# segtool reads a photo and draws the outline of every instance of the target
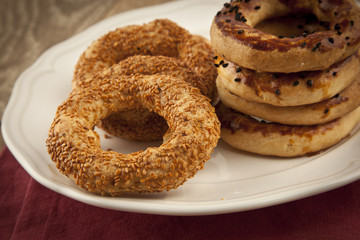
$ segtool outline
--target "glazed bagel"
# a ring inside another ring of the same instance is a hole
[[[265,72],[280,72],[284,73],[321,70],[326,69],[335,63],[349,56],[359,48],[360,44],[360,8],[354,0],[344,0],[340,1],[330,0],[306,0],[280,1],[252,0],[250,1],[233,1],[225,4],[221,11],[216,14],[212,23],[210,33],[212,46],[216,52],[224,58],[242,67]],[[286,37],[274,35],[255,28],[261,22],[275,17],[304,14],[314,16],[323,26],[324,31],[304,32],[300,35]]]
[[[324,124],[308,126],[296,126],[284,125],[273,123],[264,123],[231,109],[220,103],[216,107],[216,111],[221,123],[221,138],[227,143],[233,147],[242,150],[259,154],[286,157],[292,157],[305,155],[316,152],[331,147],[349,135],[360,120],[360,107],[342,117]]]
[[[203,168],[203,164],[208,160],[220,136],[220,125],[214,109],[210,103],[209,99],[200,93],[198,89],[185,82],[169,76],[153,75],[137,75],[127,76],[119,75],[114,71],[112,75],[93,81],[102,81],[97,85],[73,91],[65,102],[59,106],[49,132],[48,138],[46,142],[48,151],[56,165],[62,173],[74,180],[77,185],[93,193],[115,196],[131,192],[158,192],[176,188],[182,184],[199,170]],[[99,136],[93,129],[98,122],[114,112],[129,110],[141,106],[162,116],[168,122],[169,130],[165,135],[163,144],[158,147],[150,147],[145,150],[129,154],[124,154],[111,151],[105,151],[101,149]]]
[[[190,34],[188,31],[169,20],[155,20],[147,24],[139,25],[132,25],[117,29],[106,34],[92,43],[80,57],[76,65],[73,80],[73,89],[88,87],[92,84],[95,78],[91,77],[95,75],[101,76],[106,74],[113,65],[119,64],[119,68],[123,69],[118,73],[123,75],[143,74],[147,75],[159,73],[163,75],[178,76],[182,79],[188,79],[192,84],[200,89],[202,93],[211,99],[216,98],[216,87],[215,82],[217,74],[216,68],[213,65],[213,58],[214,54],[211,48],[209,41],[200,36]],[[148,112],[148,110],[139,107],[136,109],[114,113],[99,123],[99,126],[112,135],[140,141],[146,141],[159,140],[166,131],[168,127],[165,120],[161,117],[154,113]]]
[[[236,95],[224,86],[223,81],[219,76],[217,80],[218,91],[219,97],[224,104],[229,107],[236,110],[249,115],[261,118],[268,121],[292,125],[311,125],[324,123],[340,117],[349,112],[352,111],[360,105],[360,74],[356,80],[348,87],[331,98],[320,102],[307,105],[281,107],[263,103],[258,103],[246,100]]]
[[[295,106],[315,103],[332,97],[350,85],[360,74],[360,50],[349,57],[331,66],[326,70],[318,71],[291,73],[286,74],[282,73],[276,73],[260,72],[240,67],[233,63],[225,60],[219,56],[216,57],[215,64],[218,68],[218,72],[223,82],[223,85],[233,93],[247,100],[261,103],[265,103],[277,106]]]

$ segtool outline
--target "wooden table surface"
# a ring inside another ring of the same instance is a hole
[[[97,22],[112,15],[117,14],[132,9],[154,5],[171,1],[169,0],[104,0],[100,1],[86,0],[64,0],[60,1],[50,0],[0,0],[1,7],[0,10],[0,86],[0,119],[1,119],[12,90],[14,84],[19,75],[32,64],[42,53],[53,45],[62,41],[83,30]],[[4,142],[1,133],[0,138],[0,151],[4,146]]]

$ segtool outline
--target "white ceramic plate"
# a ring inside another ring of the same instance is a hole
[[[144,23],[159,18],[169,18],[192,32],[208,37],[210,25],[214,14],[222,7],[222,3],[217,0],[198,1],[186,0],[128,12],[109,18],[91,27],[85,31],[49,49],[28,69],[17,80],[10,100],[3,117],[2,130],[6,144],[19,162],[28,173],[41,184],[59,193],[82,202],[101,207],[125,211],[172,215],[201,215],[227,213],[259,208],[287,202],[316,194],[345,185],[360,178],[360,135],[356,129],[352,137],[321,154],[315,156],[290,159],[263,157],[234,150],[220,141],[211,158],[205,165],[204,169],[178,189],[158,194],[134,194],[116,198],[104,197],[92,194],[81,189],[59,172],[51,161],[45,146],[48,129],[53,119],[57,106],[66,99],[71,88],[71,80],[74,66],[79,56],[90,42],[108,31],[121,26]],[[125,153],[138,150],[157,143],[140,144],[116,138],[107,139],[101,138],[102,149],[110,148]]]

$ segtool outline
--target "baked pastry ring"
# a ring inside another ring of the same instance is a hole
[[[220,77],[220,75],[217,80],[218,92],[221,101],[227,106],[245,114],[261,118],[268,121],[292,125],[308,125],[319,124],[327,122],[337,118],[351,111],[352,111],[360,105],[360,74],[356,80],[348,87],[341,92],[335,95],[331,98],[320,102],[307,105],[284,107],[274,106],[269,104],[252,102],[244,99],[231,92],[231,90],[227,89]]]
[[[242,67],[265,72],[281,72],[285,73],[294,72],[322,70],[347,57],[356,51],[360,45],[360,7],[352,0],[335,1],[331,0],[303,0],[283,1],[277,0],[271,1],[257,0],[249,1],[232,1],[224,5],[214,18],[210,32],[212,46],[220,56]],[[317,18],[324,26],[324,30],[312,33],[308,33],[298,36],[283,37],[264,32],[255,28],[257,24],[267,19],[275,17],[301,14],[309,13]]]
[[[115,64],[119,63],[124,67],[123,72],[126,75],[139,74],[153,74],[161,72],[165,76],[165,71],[172,76],[179,75],[179,68],[186,70],[186,74],[180,74],[187,79],[192,79],[192,83],[199,82],[195,86],[201,86],[201,92],[211,99],[216,98],[216,89],[215,82],[217,74],[217,70],[213,65],[213,60],[214,54],[211,48],[209,41],[200,36],[191,34],[186,30],[170,20],[164,19],[159,19],[143,25],[132,25],[117,29],[106,34],[93,42],[83,53],[80,57],[76,65],[73,80],[73,89],[80,87],[88,87],[94,80],[93,75],[97,75],[105,74],[108,69]],[[167,124],[163,118],[140,107],[139,108],[121,112],[115,113],[100,122],[99,126],[112,135],[140,141],[160,140],[167,129]],[[133,57],[138,55],[146,56],[150,58],[146,63],[146,66],[142,66],[146,57],[141,58],[141,63],[135,62],[140,59]],[[171,73],[172,68],[177,68],[176,72]],[[166,56],[169,58],[161,58],[161,56]],[[122,65],[120,61],[126,61]],[[197,78],[191,77],[197,74]],[[154,65],[148,64],[153,61]],[[191,73],[191,76],[184,76]],[[155,61],[155,56],[159,58]]]
[[[330,147],[336,144],[348,136],[360,120],[360,107],[342,117],[326,123],[318,125],[306,126],[295,126],[261,122],[234,110],[230,109],[220,102],[216,107],[216,111],[221,123],[221,138],[232,147],[242,150],[258,154],[285,157],[292,157],[301,156],[317,152]]]
[[[115,72],[120,75],[131,76],[135,74],[139,74],[145,76],[157,74],[160,76],[171,76],[180,80],[183,80],[198,88],[204,96],[211,96],[215,88],[215,83],[206,82],[199,77],[199,75],[189,69],[186,64],[179,60],[171,57],[161,56],[147,56],[135,55],[123,60],[102,72],[102,73],[98,75],[99,79],[109,77]],[[156,113],[142,107],[138,107],[134,110],[122,111],[115,112],[99,122],[98,126],[110,134],[116,136],[139,141],[150,141],[162,139],[168,128],[166,121]],[[95,82],[91,79],[85,79],[83,83],[87,85],[98,84],[102,81]]]
[[[233,63],[225,60],[219,56],[216,57],[215,64],[218,68],[218,73],[222,80],[225,87],[238,96],[247,100],[261,103],[265,103],[277,106],[295,106],[315,103],[332,97],[350,85],[360,74],[360,49],[357,52],[340,62],[334,64],[325,70],[319,71],[304,72],[284,74],[285,73],[276,73],[260,72],[240,67]]]
[[[118,75],[114,71],[111,77],[101,78],[101,84],[87,88],[81,88],[73,91],[65,102],[59,106],[49,132],[48,138],[46,142],[48,151],[56,165],[62,173],[74,180],[77,185],[91,192],[99,194],[116,196],[130,192],[158,192],[175,188],[182,184],[199,170],[203,168],[203,164],[208,160],[220,136],[220,125],[214,109],[207,98],[196,88],[185,82],[169,76],[153,75],[146,76],[142,75],[124,76]],[[150,147],[145,150],[129,154],[124,154],[111,151],[105,151],[101,149],[99,136],[93,129],[96,124],[113,112],[135,108],[140,105],[157,113],[166,119],[170,129],[164,136],[164,143],[158,147]]]
[[[213,60],[214,54],[211,48],[209,41],[203,37],[191,34],[186,30],[175,23],[167,19],[158,19],[146,24],[140,25],[132,25],[119,28],[104,35],[90,44],[80,57],[75,67],[73,82],[73,88],[80,86],[87,86],[89,83],[87,79],[92,79],[92,75],[96,74],[129,57],[137,55],[156,56],[166,56],[178,59],[183,62],[183,66],[187,66],[191,70],[200,76],[205,85],[208,85],[209,91],[206,93],[209,98],[213,98],[216,91],[214,83],[217,75],[217,71],[213,64]],[[142,71],[133,67],[131,69],[137,72]],[[126,74],[132,74],[128,70]]]

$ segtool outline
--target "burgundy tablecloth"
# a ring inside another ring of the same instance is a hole
[[[360,180],[338,189],[312,197],[276,206],[244,212],[220,215],[188,217],[172,216],[164,216],[116,211],[99,208],[82,203],[56,193],[44,187],[31,178],[18,163],[6,147],[0,154],[0,239],[159,239],[275,239],[279,240],[284,239],[360,239]]]

